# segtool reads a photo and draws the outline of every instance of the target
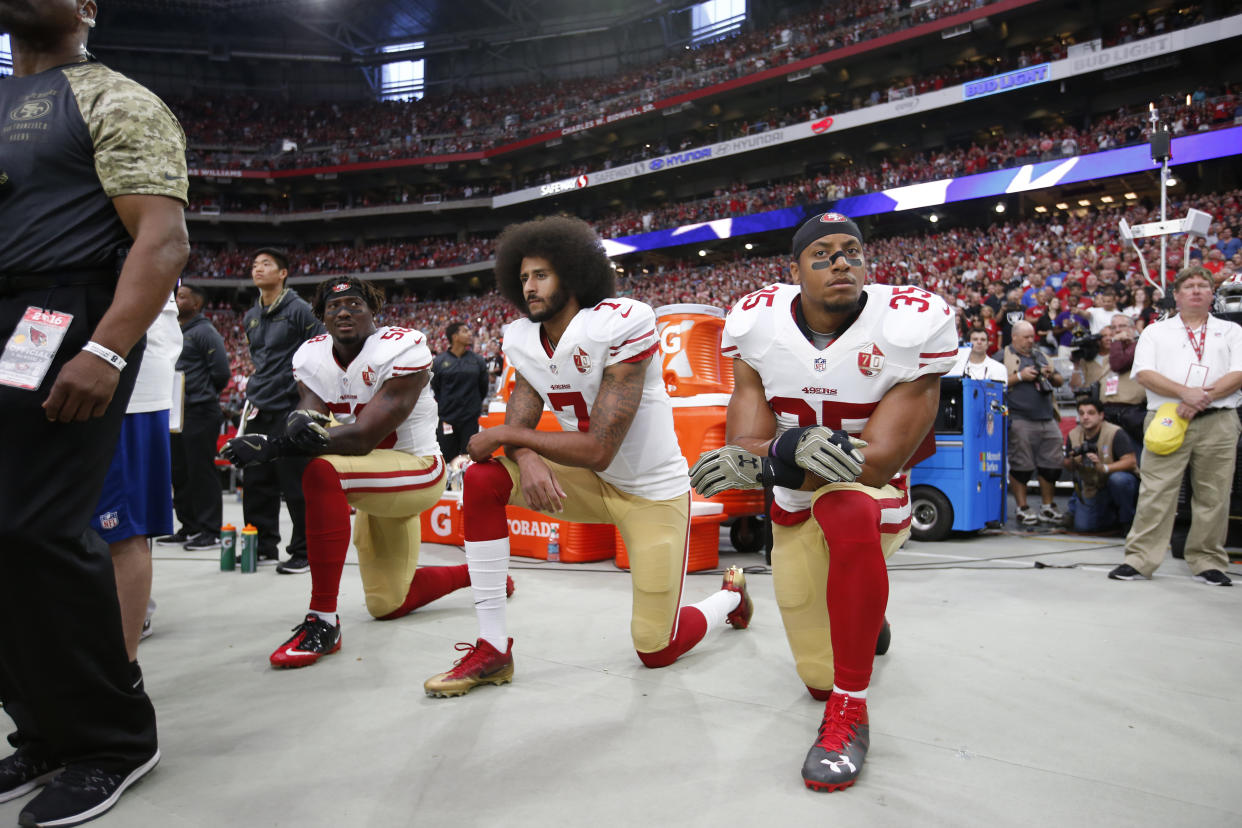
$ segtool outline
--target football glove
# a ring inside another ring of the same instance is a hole
[[[268,462],[282,455],[281,449],[286,443],[278,438],[273,439],[261,434],[247,434],[227,441],[220,451],[220,456],[236,467],[245,467]]]
[[[736,446],[727,446],[703,453],[690,471],[692,486],[702,497],[710,497],[730,489],[762,489],[763,458]]]
[[[845,431],[829,429],[822,425],[788,430],[770,445],[770,454],[786,462],[790,462],[828,482],[854,482],[861,473],[865,457],[857,450],[866,446],[866,442],[850,436]]]
[[[294,446],[307,453],[319,453],[329,445],[330,437],[327,426],[331,421],[330,416],[321,412],[307,409],[291,411],[286,420],[286,435]]]

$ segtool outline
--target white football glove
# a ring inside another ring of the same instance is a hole
[[[764,487],[760,479],[763,469],[763,458],[736,446],[728,445],[703,453],[690,471],[692,485],[697,493],[704,497],[710,497],[730,489],[760,489]]]
[[[799,439],[795,451],[796,462],[799,467],[829,482],[854,482],[862,472],[864,457],[857,449],[865,447],[867,442],[850,436],[843,431],[833,430],[823,426],[815,426],[806,429]]]

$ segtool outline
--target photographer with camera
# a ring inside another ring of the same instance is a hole
[[[1078,402],[1078,423],[1066,437],[1064,467],[1072,474],[1074,489],[1068,507],[1075,531],[1090,532],[1107,530],[1119,525],[1127,531],[1133,520],[1138,496],[1139,480],[1135,473],[1137,462],[1134,445],[1124,430],[1104,419],[1101,402],[1087,396]]]
[[[1099,384],[1108,371],[1108,357],[1111,345],[1111,328],[1107,327],[1097,334],[1083,332],[1070,342],[1070,358],[1072,362],[1072,370],[1068,386],[1078,395],[1099,396],[1098,389]]]
[[[1009,447],[1010,453],[1010,485],[1017,505],[1016,520],[1022,526],[1033,526],[1041,522],[1060,523],[1065,516],[1053,505],[1054,485],[1062,470],[1061,432],[1057,424],[1059,419],[1053,398],[1053,388],[1061,386],[1064,380],[1052,367],[1047,356],[1035,346],[1034,326],[1024,321],[1014,325],[1012,343],[1003,350],[1003,363],[1008,373],[1008,401],[1010,413]],[[1037,515],[1027,505],[1027,484],[1032,473],[1037,471],[1042,505]]]
[[[1113,318],[1109,328],[1111,342],[1108,351],[1108,370],[1100,379],[1099,398],[1103,406],[1104,417],[1109,422],[1119,425],[1137,446],[1142,444],[1144,420],[1147,408],[1147,398],[1146,389],[1130,376],[1138,334],[1133,319],[1125,315],[1118,315]]]

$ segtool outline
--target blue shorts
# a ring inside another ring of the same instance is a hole
[[[103,490],[90,526],[109,544],[136,536],[158,536],[172,533],[173,524],[169,411],[126,414],[123,420],[120,439],[107,474]]]

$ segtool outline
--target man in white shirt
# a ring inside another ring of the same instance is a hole
[[[1201,266],[1192,266],[1176,274],[1173,293],[1180,313],[1145,328],[1138,339],[1131,376],[1147,390],[1148,426],[1163,403],[1177,403],[1177,415],[1189,421],[1181,447],[1163,456],[1145,447],[1136,517],[1126,540],[1125,562],[1108,573],[1112,580],[1148,579],[1162,561],[1170,541],[1180,485],[1188,466],[1192,490],[1192,522],[1185,546],[1185,560],[1198,580],[1210,585],[1232,586],[1226,571],[1229,561],[1223,547],[1228,523],[1228,510],[1240,425],[1237,410],[1242,398],[1242,326],[1210,315],[1213,298],[1211,273]]]
[[[960,350],[955,366],[945,375],[949,377],[963,377],[982,380],[997,380],[1007,385],[1008,374],[1003,365],[986,354],[989,346],[987,331],[975,329],[970,333],[970,348]]]
[[[1117,306],[1117,297],[1115,288],[1111,285],[1105,285],[1096,296],[1096,305],[1088,309],[1090,321],[1090,334],[1099,334],[1110,324],[1113,318],[1121,313]]]

